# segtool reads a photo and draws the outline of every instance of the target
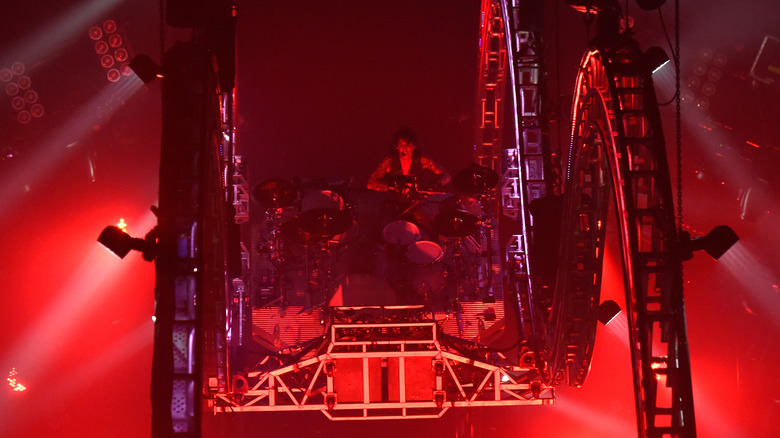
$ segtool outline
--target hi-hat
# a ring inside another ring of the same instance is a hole
[[[454,188],[463,193],[474,195],[486,194],[489,190],[497,185],[499,177],[494,170],[475,164],[472,165],[456,173],[451,181]]]
[[[477,217],[467,212],[460,210],[452,210],[441,213],[434,218],[433,223],[433,229],[441,235],[447,237],[464,237],[472,234],[479,230],[480,223]]]
[[[269,179],[256,185],[252,190],[252,196],[255,201],[265,208],[269,209],[276,208],[281,208],[293,205],[298,197],[298,188],[292,183],[283,179]]]
[[[332,208],[315,208],[298,215],[300,229],[307,233],[317,236],[326,237],[332,237],[346,232],[353,224],[352,218],[348,212]]]

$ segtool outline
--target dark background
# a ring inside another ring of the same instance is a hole
[[[131,54],[145,53],[160,61],[159,5],[154,1],[42,1],[7,4],[0,20],[0,69],[22,61],[46,113],[28,124],[19,124],[8,95],[0,92],[0,239],[3,249],[0,258],[0,374],[26,386],[27,391],[14,391],[9,381],[0,392],[0,437],[147,437],[151,428],[149,394],[151,362],[154,269],[136,253],[121,262],[95,243],[101,228],[124,218],[132,235],[142,236],[155,224],[149,208],[157,199],[160,126],[160,83],[145,85],[133,75],[109,84],[86,30],[113,17]],[[244,155],[250,185],[271,177],[351,178],[359,186],[390,147],[391,133],[403,125],[417,130],[423,150],[453,173],[469,164],[474,141],[479,1],[238,1],[237,83],[238,149]],[[682,80],[684,89],[704,47],[728,59],[707,109],[682,104],[684,224],[697,236],[720,223],[731,225],[742,240],[717,263],[701,253],[685,264],[686,302],[698,431],[701,437],[769,437],[780,424],[780,382],[776,370],[780,355],[780,240],[777,199],[780,112],[777,87],[756,84],[747,76],[764,36],[780,30],[780,7],[775,0],[717,1],[682,4],[681,27]],[[319,413],[207,415],[206,436],[476,436],[626,437],[636,433],[625,316],[600,329],[591,372],[583,388],[559,388],[556,406],[450,410],[440,420],[385,422],[332,423]],[[552,112],[552,147],[565,147],[567,108],[579,59],[594,33],[565,2],[546,1],[544,36],[547,92]],[[645,12],[628,2],[640,45],[667,48],[658,12]],[[619,265],[610,249],[605,266],[604,298],[621,299]],[[672,68],[667,66],[656,79],[659,101],[674,96]],[[673,104],[661,108],[673,168],[675,121]],[[166,28],[165,45],[188,38],[188,31]],[[674,3],[662,7],[667,30],[673,31]]]

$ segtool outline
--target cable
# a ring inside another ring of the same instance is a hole
[[[679,31],[680,21],[679,0],[675,0],[675,49],[673,53],[675,61],[675,87],[676,93],[675,97],[676,107],[676,133],[677,185],[677,231],[682,233],[683,221],[682,179],[682,141],[681,118],[680,72],[680,33]]]

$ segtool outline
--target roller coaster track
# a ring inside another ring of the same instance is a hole
[[[649,69],[642,63],[642,52],[629,35],[620,35],[608,45],[595,47],[583,56],[576,82],[572,130],[564,203],[564,222],[555,295],[548,325],[548,376],[554,385],[566,376],[569,385],[582,385],[590,366],[595,338],[607,211],[610,190],[614,195],[621,246],[639,437],[695,437],[690,368],[682,291],[681,261],[676,232],[670,179],[659,113]]]

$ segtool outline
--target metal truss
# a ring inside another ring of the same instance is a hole
[[[232,177],[231,180],[233,192],[232,201],[235,211],[234,219],[236,224],[241,224],[249,221],[249,189],[248,184],[244,176],[243,164],[241,155],[233,155]]]
[[[567,204],[568,232],[580,238],[579,253],[571,250],[562,269],[570,273],[559,277],[559,282],[569,289],[562,291],[562,343],[557,361],[566,362],[570,383],[581,384],[589,366],[597,312],[600,275],[592,276],[596,269],[600,270],[603,243],[604,187],[614,190],[621,242],[639,437],[696,437],[682,288],[681,261],[675,225],[670,178],[659,114],[650,72],[642,61],[642,52],[629,35],[620,35],[586,53],[581,63],[576,86],[568,182],[572,193]],[[564,321],[583,321],[574,325]]]
[[[531,273],[529,251],[533,230],[533,224],[529,206],[532,201],[546,195],[545,166],[542,132],[540,120],[542,115],[541,103],[540,80],[542,74],[538,35],[521,27],[523,2],[519,0],[505,0],[501,2],[502,19],[508,29],[505,33],[505,42],[507,49],[508,75],[511,81],[513,101],[511,119],[513,123],[514,142],[503,146],[501,173],[501,217],[514,231],[504,246],[511,287],[516,295],[520,314],[519,331],[526,340],[534,340],[540,328],[535,326],[533,293],[535,280]]]
[[[221,109],[212,55],[207,51],[192,44],[178,43],[165,54],[162,65],[166,72],[162,87],[162,103],[163,129],[162,133],[158,225],[158,253],[156,258],[155,317],[155,335],[152,380],[152,437],[200,437],[201,402],[207,387],[217,391],[227,389],[227,348],[225,336],[226,312],[225,270],[226,266],[226,219],[225,186],[222,181],[223,158],[220,154]]]
[[[438,418],[450,408],[462,407],[524,405],[545,405],[554,403],[552,388],[542,383],[530,360],[523,365],[515,365],[501,354],[480,352],[464,341],[449,336],[441,339],[435,322],[399,322],[395,323],[333,323],[317,354],[283,366],[271,367],[269,363],[261,364],[275,369],[249,373],[246,378],[248,382],[246,391],[218,394],[213,403],[214,412],[291,411],[318,410],[332,420]]]

